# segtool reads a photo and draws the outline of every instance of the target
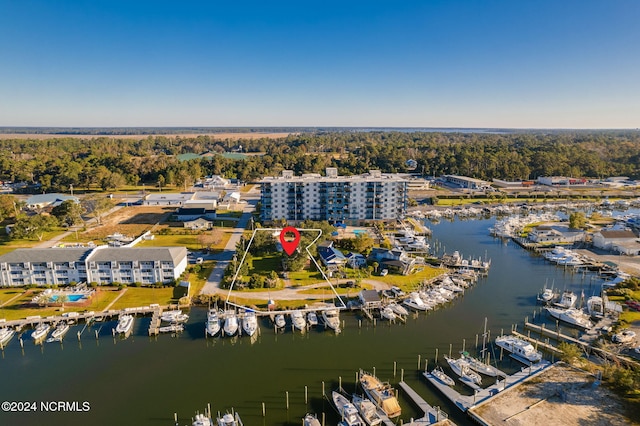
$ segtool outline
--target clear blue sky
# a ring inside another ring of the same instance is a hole
[[[0,0],[0,126],[378,126],[563,128],[640,128],[640,1],[628,0],[380,1],[239,1]]]

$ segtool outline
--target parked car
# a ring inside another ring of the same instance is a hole
[[[380,276],[386,276],[388,274],[388,270],[386,269],[384,269],[380,272]]]

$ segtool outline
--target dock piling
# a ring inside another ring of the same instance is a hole
[[[397,367],[397,363],[398,362],[394,361],[393,366],[393,376],[395,379],[396,375]]]
[[[418,356],[417,369],[420,370],[421,362],[421,356],[419,353]]]
[[[404,379],[404,369],[401,369],[401,380],[403,383]]]
[[[265,404],[266,403],[262,402],[262,416],[265,417],[266,415],[266,409]]]
[[[290,392],[286,391],[286,409],[289,410],[289,393]]]

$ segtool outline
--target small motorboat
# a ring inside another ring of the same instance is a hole
[[[380,310],[380,314],[383,319],[387,319],[388,321],[393,322],[396,320],[397,316],[393,310],[388,306],[386,306]]]
[[[296,310],[291,313],[291,318],[293,326],[297,329],[304,332],[306,329],[306,322],[305,317],[302,311]]]
[[[312,311],[311,311],[307,313],[307,322],[309,326],[310,327],[314,327],[318,325],[318,318],[316,312]]]
[[[220,321],[219,317],[218,312],[215,308],[208,310],[207,317],[206,330],[207,334],[213,337],[219,333],[221,328],[220,325]]]
[[[50,329],[50,325],[47,323],[40,323],[34,330],[31,335],[31,336],[35,341],[39,341],[45,338],[48,333]]]
[[[285,327],[286,323],[286,320],[283,314],[277,314],[274,319],[274,323],[277,328],[281,328]]]
[[[69,324],[67,322],[63,322],[59,324],[58,324],[47,341],[49,343],[63,340],[64,336],[68,331],[70,328]]]
[[[382,423],[382,419],[377,410],[377,408],[373,402],[371,402],[368,398],[354,394],[352,397],[352,402],[368,426],[373,426],[378,425]]]
[[[431,374],[441,382],[449,386],[455,386],[455,381],[444,372],[441,367],[436,367],[431,372]]]
[[[242,326],[243,332],[252,337],[256,332],[258,328],[257,318],[255,312],[250,310],[250,311],[245,312],[244,316],[242,320]]]
[[[321,426],[321,424],[317,417],[317,415],[309,413],[307,413],[303,419],[303,426]]]

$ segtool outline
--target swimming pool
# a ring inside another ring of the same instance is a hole
[[[357,236],[367,234],[367,232],[366,230],[362,230],[356,229],[352,232],[356,235],[357,238]]]
[[[77,302],[82,300],[86,298],[87,297],[83,294],[69,294],[68,293],[66,302]],[[50,296],[50,301],[55,303],[58,300],[59,296],[58,294]]]

